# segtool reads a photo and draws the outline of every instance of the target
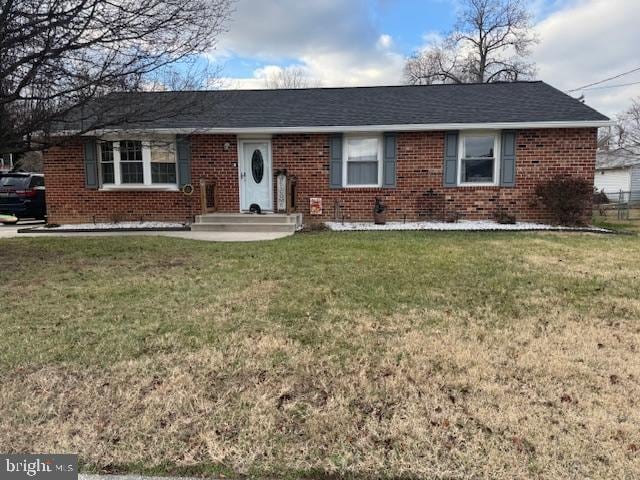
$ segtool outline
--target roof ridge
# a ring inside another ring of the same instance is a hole
[[[151,94],[184,93],[234,92],[247,92],[288,91],[331,90],[348,90],[365,89],[388,88],[404,88],[408,89],[412,88],[447,87],[486,86],[521,84],[542,83],[548,85],[542,80],[519,80],[517,81],[479,82],[457,83],[436,84],[422,85],[375,85],[353,86],[325,87],[284,88],[270,89],[271,88],[231,89],[216,89],[194,90],[172,90],[150,91],[139,91],[111,92],[117,94]]]

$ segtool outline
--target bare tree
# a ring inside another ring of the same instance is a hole
[[[599,129],[598,136],[598,148],[601,150],[609,150],[624,149],[636,154],[640,154],[640,96],[632,101],[630,106],[621,113],[616,116],[614,124],[605,129]]]
[[[633,100],[631,106],[619,116],[615,127],[617,132],[617,142],[620,147],[627,148],[637,153],[640,153],[640,97]]]
[[[43,157],[42,152],[38,151],[30,151],[22,154],[15,162],[14,168],[15,170],[31,172],[43,172]]]
[[[608,127],[598,129],[598,133],[597,146],[598,150],[608,151],[623,148],[624,128],[619,119],[615,123],[615,124]]]
[[[308,88],[318,86],[320,82],[315,82],[311,80],[303,68],[294,66],[281,69],[276,70],[278,71],[268,73],[265,78],[265,86],[269,89],[289,89]]]
[[[405,63],[404,73],[408,84],[457,83],[486,83],[500,81],[514,81],[532,76],[535,72],[535,66],[526,60],[531,48],[537,41],[531,25],[531,17],[523,0],[465,0],[453,31],[445,37],[423,50],[415,52]]]
[[[53,140],[49,133],[53,125],[62,125],[70,116],[87,131],[101,123],[96,106],[108,107],[99,100],[109,93],[142,90],[157,84],[163,76],[175,80],[178,74],[188,78],[196,55],[212,48],[231,11],[232,0],[0,0],[0,151],[20,152],[44,147]],[[183,84],[193,88],[192,81]]]

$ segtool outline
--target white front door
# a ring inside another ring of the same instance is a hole
[[[246,140],[240,142],[240,154],[241,158],[239,164],[240,198],[241,210],[246,211],[250,210],[252,205],[258,205],[262,211],[272,211],[273,209],[271,144],[269,140]]]

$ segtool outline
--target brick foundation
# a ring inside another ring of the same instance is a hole
[[[397,188],[329,188],[329,137],[325,134],[273,135],[272,140],[273,170],[285,169],[297,179],[297,205],[306,222],[318,222],[338,218],[371,221],[375,196],[384,198],[389,207],[388,220],[412,220],[447,215],[470,219],[490,219],[498,209],[514,214],[518,220],[549,221],[549,214],[537,204],[534,191],[537,184],[558,175],[579,176],[593,183],[597,132],[596,128],[554,129],[520,130],[517,135],[517,175],[515,187],[466,187],[446,188],[442,187],[444,132],[398,132]],[[192,140],[192,181],[196,190],[192,196],[186,196],[180,192],[113,192],[90,190],[85,187],[82,145],[78,143],[46,151],[44,158],[49,221],[53,223],[71,223],[120,220],[153,220],[188,221],[200,212],[200,198],[198,187],[200,178],[216,182],[216,202],[220,212],[239,212],[237,141],[236,135],[193,135]],[[322,197],[324,213],[316,218],[309,215],[309,197]]]

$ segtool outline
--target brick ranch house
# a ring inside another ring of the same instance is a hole
[[[388,220],[443,219],[452,216],[468,219],[488,219],[500,210],[514,214],[521,221],[549,221],[549,214],[539,204],[533,191],[538,183],[558,175],[577,176],[593,182],[596,152],[597,127],[609,125],[609,118],[543,82],[517,82],[513,83],[276,90],[122,93],[116,98],[140,111],[170,105],[173,112],[139,121],[135,114],[79,136],[71,137],[63,146],[49,149],[44,156],[49,223],[69,223],[123,220],[155,220],[189,222],[203,212],[244,213],[258,205],[263,212],[301,212],[306,223],[338,219],[371,221],[375,197],[382,197],[388,205]],[[60,135],[71,135],[74,130],[72,121]]]

